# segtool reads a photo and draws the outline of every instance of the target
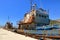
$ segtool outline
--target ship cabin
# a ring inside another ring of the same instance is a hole
[[[21,29],[19,28],[24,29],[35,29],[33,28],[45,25],[49,25],[50,21],[49,19],[49,15],[47,11],[41,8],[37,9],[36,10],[34,9],[33,9],[29,12],[24,15],[24,19],[22,20],[18,23],[19,27],[17,28]]]
[[[35,20],[34,20],[37,25],[38,26],[49,25],[50,22],[48,12],[47,14],[46,10],[41,9],[43,8],[38,8],[40,9],[36,10]]]

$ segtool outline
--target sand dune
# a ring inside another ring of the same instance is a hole
[[[0,40],[38,40],[30,37],[29,37],[19,34],[11,32],[12,31],[8,31],[4,29],[0,28]]]

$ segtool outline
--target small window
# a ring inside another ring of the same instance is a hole
[[[44,17],[43,14],[42,17]]]
[[[46,18],[46,16],[43,17]]]
[[[36,26],[40,26],[39,22]]]
[[[41,17],[40,13],[39,16],[40,17]]]
[[[35,15],[38,16],[38,14]]]

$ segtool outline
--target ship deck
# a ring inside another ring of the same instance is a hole
[[[27,36],[37,39],[43,38],[45,40],[45,38],[54,39],[60,39],[60,35],[53,35],[41,34],[31,34],[19,31],[17,33]]]

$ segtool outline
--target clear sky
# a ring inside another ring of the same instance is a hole
[[[10,17],[9,20],[15,25],[17,25],[17,21],[21,20],[22,19],[23,19],[25,13],[29,11],[30,9],[30,0],[0,0],[0,25],[4,25],[7,21],[8,19],[8,15]],[[50,19],[59,19],[60,17],[60,0],[35,0],[34,4],[35,3],[37,3],[37,7],[42,7],[44,9],[48,10],[49,8],[49,15]]]

